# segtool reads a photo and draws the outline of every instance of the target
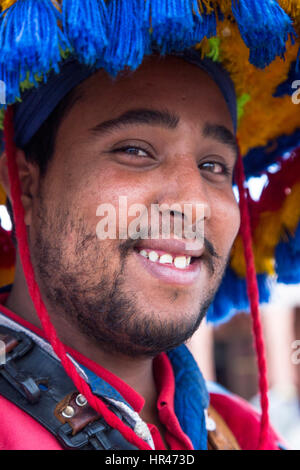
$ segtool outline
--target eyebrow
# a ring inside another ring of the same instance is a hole
[[[97,136],[112,132],[115,130],[119,130],[123,127],[130,125],[144,125],[161,126],[171,130],[175,130],[180,121],[180,117],[171,111],[143,108],[138,108],[126,111],[119,116],[113,119],[104,121],[91,128],[90,132],[97,135]],[[237,159],[238,151],[238,147],[235,135],[226,127],[218,124],[206,123],[204,126],[202,133],[203,137],[210,137],[217,141],[230,147],[236,155]]]
[[[97,134],[97,135],[106,133],[121,129],[123,127],[129,125],[138,125],[142,124],[158,126],[162,126],[172,130],[176,128],[178,124],[180,119],[177,115],[166,110],[161,110],[138,108],[140,109],[135,109],[129,110],[122,114],[116,118],[109,120],[103,122],[90,129],[91,132]]]
[[[236,137],[227,127],[222,125],[209,123],[206,123],[203,130],[203,137],[210,137],[219,142],[228,146],[232,149],[235,154],[237,159],[238,154],[239,150]]]

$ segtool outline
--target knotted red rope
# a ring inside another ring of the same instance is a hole
[[[34,272],[30,257],[26,227],[24,220],[24,210],[21,199],[21,190],[16,159],[16,147],[14,141],[13,108],[10,105],[5,113],[4,128],[4,138],[10,184],[12,204],[15,222],[16,236],[21,260],[29,292],[44,331],[54,351],[59,358],[66,372],[73,382],[78,391],[85,396],[90,405],[100,414],[111,427],[118,430],[126,440],[141,450],[151,450],[150,446],[143,440],[137,436],[131,428],[123,423],[114,413],[110,411],[102,401],[96,396],[92,392],[89,386],[77,371],[75,366],[68,357],[63,343],[60,341],[52,324],[49,315],[42,299],[39,287],[36,281]]]
[[[248,298],[249,298],[253,332],[255,343],[256,354],[258,363],[259,385],[261,409],[261,415],[260,432],[258,446],[259,451],[263,449],[268,436],[269,425],[268,406],[268,390],[267,373],[264,342],[259,310],[259,294],[255,266],[254,256],[252,246],[252,240],[250,218],[248,206],[248,191],[245,185],[245,176],[241,154],[239,154],[236,169],[235,178],[238,186],[239,194],[239,203],[241,218],[240,232],[242,237],[246,267],[246,281]]]

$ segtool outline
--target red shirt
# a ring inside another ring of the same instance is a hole
[[[182,430],[175,414],[174,407],[175,381],[172,366],[166,354],[162,353],[154,359],[153,365],[154,369],[154,374],[157,390],[157,407],[159,420],[166,429],[164,438],[168,446],[171,450],[192,450],[193,447],[190,439]],[[112,386],[121,394],[124,399],[137,413],[141,412],[145,402],[144,398],[122,380],[98,364],[73,349],[66,347],[66,349],[76,361],[85,366]],[[9,318],[38,335],[44,338],[43,331],[18,316],[2,305],[0,311]],[[157,427],[151,423],[147,423],[153,439],[156,450],[166,450],[163,440]],[[2,411],[1,415],[4,415],[3,410],[12,405],[0,395],[0,408]],[[0,294],[0,304],[6,301],[8,294]],[[1,448],[1,436],[0,438],[0,450]],[[39,424],[35,422],[36,426],[40,426]],[[4,404],[3,400],[8,403]]]

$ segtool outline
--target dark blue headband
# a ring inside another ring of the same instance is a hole
[[[75,87],[94,73],[96,70],[81,64],[72,58],[63,63],[59,74],[52,72],[49,76],[46,83],[40,84],[37,88],[33,88],[25,92],[22,96],[22,102],[16,105],[14,123],[16,145],[21,148],[28,144],[31,139],[54,110],[61,100]],[[189,50],[176,55],[206,71],[219,87],[229,108],[233,123],[235,132],[237,127],[237,109],[236,96],[234,86],[229,74],[216,63],[208,59],[201,59],[196,50]]]

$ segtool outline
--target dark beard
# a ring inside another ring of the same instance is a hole
[[[119,245],[120,269],[107,277],[110,256],[106,256],[97,237],[86,230],[84,221],[81,217],[71,219],[68,211],[60,207],[54,217],[50,217],[41,197],[38,219],[37,236],[33,248],[34,265],[43,293],[46,297],[54,315],[62,315],[93,343],[103,350],[111,354],[120,354],[132,357],[143,356],[153,357],[160,353],[170,350],[187,341],[198,328],[217,290],[209,291],[205,301],[200,304],[196,315],[183,315],[175,322],[171,315],[161,320],[155,312],[151,312],[151,305],[138,306],[136,293],[124,290],[125,276],[125,266],[134,242],[128,239]],[[72,263],[66,259],[63,247],[66,236],[71,233],[76,234],[75,259]],[[95,272],[99,272],[100,281],[92,284],[91,279],[95,279]],[[209,266],[213,271],[213,262]]]

